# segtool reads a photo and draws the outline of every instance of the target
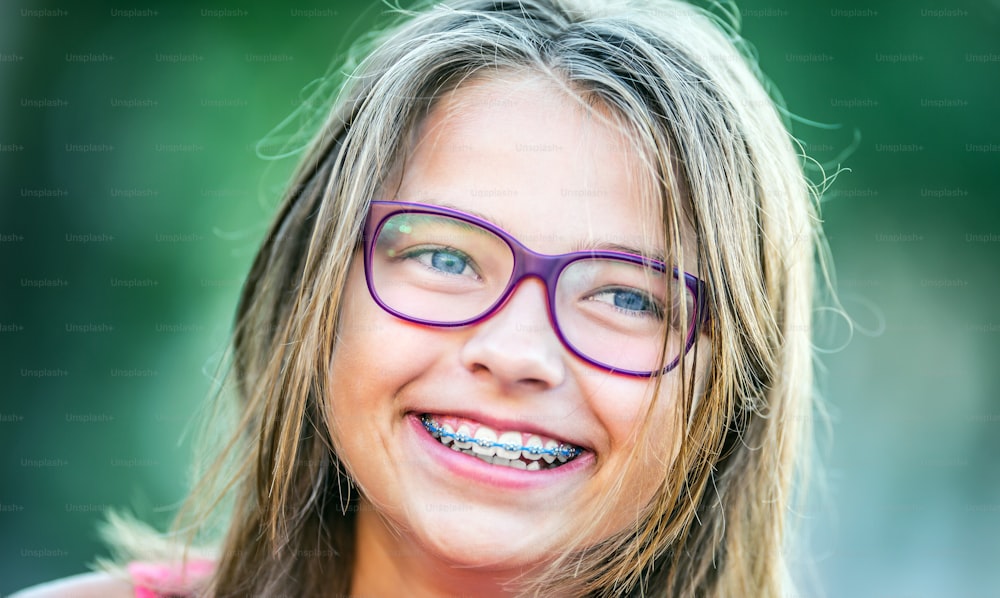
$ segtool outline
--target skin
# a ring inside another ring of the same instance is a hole
[[[395,595],[404,586],[410,596],[504,595],[502,584],[563,550],[568,534],[593,521],[592,542],[633,524],[637,511],[653,497],[675,455],[681,436],[671,393],[676,370],[667,376],[649,423],[652,431],[629,462],[652,395],[647,379],[612,374],[581,361],[562,345],[549,323],[543,284],[534,278],[523,281],[503,308],[487,320],[462,328],[435,328],[408,323],[383,311],[368,294],[360,254],[352,264],[343,307],[339,342],[330,372],[332,421],[330,433],[364,496],[357,524],[353,596]],[[535,251],[556,254],[609,243],[643,243],[642,250],[662,254],[664,246],[635,239],[644,219],[637,174],[642,172],[638,157],[626,151],[620,132],[587,112],[551,82],[538,76],[520,74],[469,81],[442,98],[424,121],[398,180],[395,199],[443,205],[479,214],[502,227]],[[442,466],[418,440],[410,419],[414,413],[449,413],[470,410],[507,421],[530,421],[589,450],[588,465],[541,487],[515,490],[462,476]],[[608,509],[597,501],[626,471]]]

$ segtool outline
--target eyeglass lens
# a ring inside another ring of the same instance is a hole
[[[514,253],[506,241],[487,229],[459,219],[437,214],[401,213],[389,216],[378,230],[372,251],[371,274],[373,290],[387,307],[406,316],[431,323],[448,324],[468,321],[484,316],[498,303],[509,285],[515,266]],[[694,302],[691,293],[668,272],[633,262],[605,257],[589,257],[570,262],[558,275],[552,308],[558,332],[565,343],[584,358],[612,368],[636,371],[654,371],[678,357],[683,351],[690,324],[681,322],[681,302],[685,302],[687,320],[694,318]]]

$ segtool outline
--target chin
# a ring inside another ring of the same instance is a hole
[[[410,531],[414,536],[414,545],[420,546],[434,556],[456,567],[465,567],[490,570],[503,570],[533,568],[548,560],[557,552],[555,535],[537,524],[538,517],[532,517],[533,521],[523,520],[517,521],[510,517],[502,517],[470,506],[464,513],[442,513],[438,516],[422,517],[416,529]]]

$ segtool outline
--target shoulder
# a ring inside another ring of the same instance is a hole
[[[78,575],[54,581],[31,587],[14,594],[9,598],[132,598],[136,595],[132,584],[126,581],[103,572]]]

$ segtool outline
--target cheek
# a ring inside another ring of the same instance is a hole
[[[612,476],[625,472],[623,492],[620,493],[619,504],[632,512],[637,508],[642,508],[652,500],[673,466],[685,433],[678,401],[684,396],[675,376],[668,376],[663,382],[654,402],[652,387],[644,380],[624,379],[612,386],[606,385],[602,393],[604,400],[594,402],[594,409],[608,433],[609,447],[608,470]]]
[[[329,415],[329,434],[336,453],[362,494],[380,496],[386,503],[395,504],[400,500],[393,492],[392,481],[385,475],[386,469],[382,453],[371,448],[386,445],[391,437],[393,416],[396,409],[394,399],[398,386],[404,382],[393,377],[404,375],[394,357],[398,354],[388,340],[393,322],[382,316],[388,316],[371,300],[365,283],[363,270],[356,259],[350,271],[342,302],[336,340],[329,369],[329,394],[326,398]]]
[[[329,371],[330,395],[327,399],[331,415],[331,433],[336,446],[346,449],[363,441],[371,443],[373,433],[385,433],[384,427],[393,421],[396,409],[395,398],[401,388],[425,371],[440,352],[435,350],[434,331],[403,321],[382,310],[371,297],[366,286],[363,267],[356,258],[349,272],[341,308],[336,342]]]
[[[646,417],[646,402],[637,411],[639,418],[636,424],[636,436],[641,426],[646,426],[645,438],[636,440],[641,443],[636,462],[641,468],[635,477],[634,484],[642,490],[636,491],[651,500],[676,464],[677,457],[688,434],[688,421],[684,416],[683,403],[688,402],[688,418],[693,417],[694,410],[704,399],[704,391],[711,366],[710,341],[704,337],[697,344],[698,356],[696,364],[694,349],[686,357],[686,381],[682,381],[678,369],[664,379],[655,404]],[[694,381],[693,396],[688,396],[692,377]]]
[[[380,337],[384,335],[385,323],[381,322],[379,316],[382,312],[370,297],[365,281],[363,266],[359,257],[355,257],[349,270],[337,326],[337,340],[334,349],[334,368],[338,361],[350,361],[370,358],[371,354],[370,346],[379,343]]]
[[[364,272],[356,258],[350,270],[343,297],[329,372],[329,384],[330,394],[327,398],[331,416],[331,433],[335,445],[349,453],[352,444],[366,436],[364,421],[366,414],[371,415],[377,406],[377,399],[381,394],[378,382],[384,379],[383,373],[391,369],[385,359],[385,352],[379,349],[385,345],[383,339],[386,325],[373,310],[378,308],[371,300],[364,282]]]
[[[406,324],[382,310],[371,297],[367,289],[363,267],[360,259],[356,257],[349,271],[340,312],[331,366],[331,370],[338,385],[334,389],[349,388],[364,384],[375,385],[398,372],[400,365],[406,362],[407,344]]]
[[[365,302],[365,297],[361,295],[357,279],[358,271],[356,262],[350,271],[342,302],[330,367],[330,386],[332,394],[328,400],[332,403],[335,419],[340,419],[345,409],[349,410],[353,403],[345,398],[357,394],[360,388],[371,375],[364,375],[377,365],[372,358],[373,352],[370,347],[375,344],[378,332],[376,323],[371,322]]]
[[[617,377],[610,383],[605,382],[590,402],[592,407],[608,434],[610,453],[621,454],[628,451],[639,442],[645,451],[663,455],[658,449],[671,445],[682,430],[677,429],[675,412],[677,408],[678,389],[672,378],[665,379],[654,400],[654,387],[644,379]]]

